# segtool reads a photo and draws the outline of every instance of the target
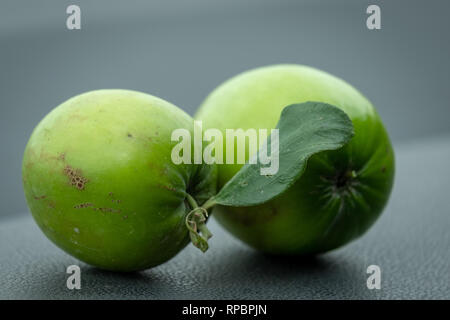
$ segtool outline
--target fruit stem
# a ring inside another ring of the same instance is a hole
[[[186,198],[188,202],[192,209],[197,209],[195,208],[199,207],[196,201],[190,194],[186,194]]]
[[[212,197],[206,201],[202,206],[203,208],[207,210],[216,205],[217,204],[214,197]]]
[[[207,209],[203,207],[199,207],[197,203],[194,198],[190,195],[186,193],[186,198],[192,210],[187,214],[185,222],[186,226],[189,231],[190,238],[192,243],[203,252],[207,251],[209,247],[208,243],[208,239],[212,237],[212,234],[206,226],[206,222],[208,215]]]

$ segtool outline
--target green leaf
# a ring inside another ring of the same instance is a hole
[[[307,160],[313,155],[322,151],[338,149],[350,141],[354,133],[352,122],[344,112],[335,106],[318,102],[307,102],[305,103],[291,105],[284,108],[277,126],[279,130],[279,170],[273,175],[261,175],[261,169],[269,166],[260,163],[252,164],[246,163],[241,169],[220,191],[214,198],[212,202],[227,206],[250,206],[259,204],[269,201],[286,190],[300,178],[306,168]],[[276,140],[269,136],[266,142],[257,153],[260,160],[260,154],[268,149],[276,151]]]

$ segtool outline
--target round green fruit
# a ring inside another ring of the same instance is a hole
[[[171,160],[171,150],[176,142],[171,142],[171,132],[179,127],[193,131],[193,119],[179,108],[161,99],[139,92],[123,90],[98,90],[79,95],[68,100],[50,112],[38,125],[33,132],[25,150],[22,169],[24,190],[29,207],[36,222],[47,237],[66,252],[91,265],[110,270],[125,271],[141,270],[161,264],[177,254],[189,241],[189,233],[184,222],[190,209],[186,200],[188,194],[201,203],[216,193],[216,178],[213,166],[174,164]]]
[[[353,123],[355,135],[347,145],[339,150],[322,152],[312,157],[308,162],[306,170],[299,180],[285,192],[267,203],[251,207],[216,207],[213,214],[221,224],[234,235],[253,247],[268,253],[283,254],[312,254],[324,252],[339,247],[360,236],[371,226],[381,213],[389,198],[394,176],[394,153],[387,133],[379,116],[370,102],[349,84],[329,74],[313,68],[297,65],[274,65],[245,72],[227,81],[212,92],[200,107],[196,118],[203,121],[203,128],[234,129],[274,129],[283,108],[291,104],[314,101],[335,105],[347,113]],[[243,166],[238,164],[219,164],[219,189]]]

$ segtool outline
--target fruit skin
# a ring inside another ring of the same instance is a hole
[[[26,147],[23,162],[23,184],[26,198],[34,219],[47,237],[66,252],[91,265],[110,270],[123,271],[141,270],[161,264],[177,254],[190,241],[185,224],[185,216],[189,210],[185,201],[186,192],[190,193],[200,204],[216,192],[216,175],[212,166],[194,165],[174,165],[171,160],[171,149],[176,142],[170,142],[173,129],[182,128],[193,130],[193,119],[177,107],[159,98],[139,92],[124,90],[98,90],[75,96],[50,112],[35,128]]]
[[[275,65],[247,71],[227,81],[214,90],[205,100],[197,113],[196,118],[203,121],[203,128],[233,129],[240,128],[271,129],[275,127],[284,106],[309,101],[319,101],[337,106],[348,114],[354,125],[355,135],[349,144],[339,150],[322,152],[312,157],[308,162],[306,171],[300,179],[284,193],[264,204],[247,208],[217,207],[213,213],[219,222],[235,236],[256,249],[275,254],[313,254],[328,251],[341,246],[360,236],[371,226],[381,213],[390,196],[394,175],[394,153],[387,133],[379,116],[369,101],[349,84],[323,71],[301,65]],[[225,165],[219,165],[219,190],[243,165]]]

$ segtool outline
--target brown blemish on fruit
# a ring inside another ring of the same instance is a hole
[[[119,213],[122,211],[119,209],[107,208],[103,208],[101,207],[99,208],[95,208],[98,210],[102,212],[109,213]]]
[[[386,168],[384,165],[381,169],[381,172],[384,173],[386,172]]]
[[[73,207],[76,209],[79,209],[91,207],[94,205],[91,203],[83,203],[79,204]]]
[[[126,215],[121,218],[124,220],[128,218],[129,217]]]
[[[134,136],[130,133],[127,133],[127,137],[131,138]]]
[[[113,203],[117,203],[117,204],[121,203],[121,200],[117,199],[114,199],[114,195],[111,191],[110,193],[109,191],[108,196],[112,198],[111,200]]]
[[[25,165],[25,166],[27,169],[31,169],[34,165],[35,163],[32,161],[28,161]]]
[[[53,201],[49,201],[48,204],[48,208],[53,209],[55,209],[55,203]]]
[[[60,154],[57,159],[63,161],[65,161],[65,156],[66,156],[65,152],[64,152]]]
[[[43,196],[34,196],[34,199],[37,200],[45,199],[46,197],[46,195],[41,195]]]
[[[80,190],[84,189],[86,184],[89,180],[82,176],[81,170],[72,168],[71,166],[67,165],[66,165],[64,169],[64,174],[68,177],[69,181],[69,184],[75,187]]]
[[[73,207],[76,208],[88,208],[88,207],[95,211],[99,211],[103,213],[121,213],[121,210],[107,207],[96,207],[91,203],[83,203]]]
[[[175,187],[163,185],[162,184],[158,184],[158,187],[164,189],[171,191],[177,191],[177,189]]]

